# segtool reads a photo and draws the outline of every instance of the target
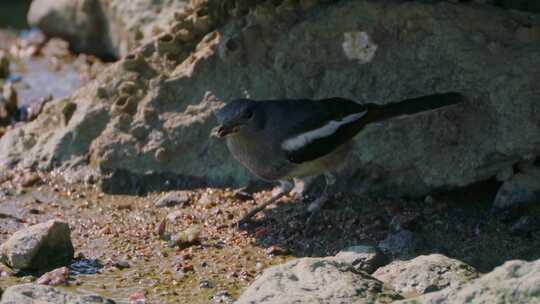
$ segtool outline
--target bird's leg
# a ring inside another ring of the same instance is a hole
[[[273,193],[271,198],[252,209],[241,218],[238,222],[239,225],[248,221],[256,214],[264,209],[269,205],[276,202],[281,198],[289,193],[293,188],[293,184],[289,181],[280,181],[280,185],[277,192]]]
[[[335,184],[336,180],[335,176],[334,175],[330,173],[326,173],[325,178],[326,184],[320,196],[308,206],[308,212],[313,213],[314,213],[320,210],[324,204],[328,201],[329,197],[328,190]]]
[[[307,193],[306,193],[313,181],[314,181],[315,177],[309,176],[299,179],[301,178],[294,178],[294,187],[291,192],[292,197],[296,200],[299,201],[303,201]]]
[[[329,189],[335,184],[336,180],[335,176],[330,173],[325,173],[326,184],[320,196],[314,201],[309,205],[307,210],[309,214],[309,216],[306,222],[306,229],[305,233],[309,233],[312,225],[316,217],[323,206],[329,199]]]

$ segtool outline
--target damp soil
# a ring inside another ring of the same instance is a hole
[[[235,189],[217,189],[209,188],[188,190],[189,203],[172,207],[158,208],[154,204],[165,193],[150,193],[144,196],[110,195],[102,193],[96,185],[83,182],[67,183],[59,172],[52,174],[40,174],[42,183],[28,188],[21,187],[20,182],[30,173],[12,172],[0,186],[0,242],[4,241],[18,229],[53,218],[65,219],[70,225],[79,263],[82,258],[96,264],[95,274],[73,274],[70,285],[62,287],[78,293],[97,293],[122,303],[134,298],[144,297],[148,303],[211,303],[214,296],[225,291],[234,299],[266,268],[297,257],[333,255],[346,246],[362,244],[376,244],[392,233],[392,222],[397,217],[409,218],[407,227],[423,240],[417,254],[442,253],[466,262],[485,273],[511,259],[533,260],[540,257],[540,232],[516,233],[512,228],[514,219],[492,214],[490,208],[491,189],[473,189],[468,192],[440,195],[427,202],[419,200],[376,199],[364,197],[342,196],[327,204],[314,226],[310,235],[305,233],[305,203],[287,197],[277,205],[265,210],[248,226],[239,227],[234,223],[258,201],[268,198],[271,194],[269,190],[254,192],[252,198],[236,194]],[[170,247],[163,234],[175,234],[195,227],[201,230],[199,242],[181,247]],[[12,274],[0,277],[0,288],[35,279],[39,274]],[[165,228],[161,223],[168,218]]]

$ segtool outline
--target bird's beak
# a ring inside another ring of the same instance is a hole
[[[211,136],[214,136],[218,138],[222,138],[233,133],[237,132],[238,126],[234,125],[229,126],[224,124],[222,124],[212,129],[211,134]]]

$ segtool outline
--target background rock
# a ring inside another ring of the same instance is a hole
[[[4,243],[0,247],[0,260],[7,265],[15,269],[28,270],[46,270],[65,265],[69,263],[73,257],[74,249],[71,240],[69,227],[67,223],[57,220],[50,220],[50,221],[32,226],[16,232]]]
[[[208,1],[201,4],[187,17],[179,14],[179,20],[170,30],[103,73],[99,79],[68,99],[48,104],[38,119],[5,135],[0,141],[0,164],[8,167],[18,164],[43,168],[90,164],[109,177],[124,171],[129,178],[151,175],[170,174],[179,179],[171,184],[181,187],[202,183],[213,185],[243,185],[251,178],[243,168],[231,158],[222,142],[207,137],[215,121],[211,113],[225,101],[245,96],[257,99],[274,98],[321,98],[338,96],[362,102],[382,103],[441,92],[455,91],[466,95],[468,102],[448,109],[397,119],[368,127],[356,137],[357,146],[347,167],[348,189],[355,192],[383,193],[387,195],[423,195],[436,189],[444,190],[488,179],[523,159],[530,159],[540,153],[540,115],[537,86],[540,75],[540,54],[537,40],[522,41],[514,35],[519,27],[540,25],[540,18],[535,15],[483,6],[440,3],[351,1],[313,6],[307,10],[288,1],[276,7],[265,2],[250,10],[247,2],[237,1],[234,9],[225,10],[230,19],[223,17],[221,8],[233,2]],[[361,37],[377,50],[368,63],[349,59],[342,47],[347,37]],[[71,117],[64,117],[62,110],[71,103],[78,106]],[[124,184],[146,185],[128,179]],[[220,24],[218,31],[204,35]]]
[[[518,261],[510,261],[478,279],[471,282],[459,289],[447,289],[408,300],[397,302],[401,304],[422,304],[469,303],[536,303],[540,302],[540,269],[540,260],[532,262]]]
[[[182,11],[188,0],[162,0],[158,1],[150,0],[123,1],[91,0],[34,0],[28,15],[29,24],[38,27],[50,36],[59,37],[67,40],[75,51],[90,53],[105,57],[118,57],[126,55],[129,51],[169,27],[169,23],[174,21],[174,13]]]
[[[438,254],[420,256],[408,261],[395,261],[386,266],[377,269],[373,274],[374,277],[391,286],[397,291],[403,294],[421,294],[441,290],[445,288],[456,288],[478,277],[478,272],[472,267],[460,261]]]
[[[236,303],[240,304],[255,303],[278,303],[282,304],[291,303],[370,303],[388,303],[401,298],[395,292],[386,290],[382,283],[363,272],[356,271],[350,266],[334,261],[317,258],[301,258],[268,269],[247,288]]]
[[[533,203],[540,203],[540,168],[533,166],[527,166],[526,168],[522,168],[521,172],[516,174],[510,179],[505,182],[499,190],[495,198],[493,206],[497,209],[509,209],[521,207],[525,207]]]
[[[46,286],[34,284],[24,284],[12,286],[6,289],[2,297],[0,304],[25,304],[48,303],[66,303],[89,304],[114,304],[114,301],[95,295],[74,295],[68,294],[61,290]]]

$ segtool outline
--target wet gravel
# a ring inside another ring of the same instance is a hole
[[[487,271],[509,259],[533,259],[539,257],[540,231],[531,231],[526,234],[516,234],[512,229],[519,217],[514,221],[504,222],[490,213],[489,198],[440,196],[427,203],[422,200],[390,200],[361,197],[343,197],[328,204],[317,220],[310,236],[304,234],[306,204],[287,198],[258,215],[250,225],[239,227],[235,225],[237,220],[257,202],[269,197],[269,189],[238,197],[236,189],[215,189],[209,188],[188,190],[189,202],[170,207],[158,208],[154,203],[168,193],[151,193],[145,196],[111,195],[102,193],[94,183],[77,182],[66,183],[62,172],[47,174],[38,173],[40,182],[24,188],[20,182],[29,172],[13,172],[0,186],[0,232],[0,241],[4,241],[17,229],[53,218],[60,218],[69,222],[78,258],[70,267],[70,274],[78,284],[71,282],[67,288],[81,292],[90,291],[122,301],[127,301],[131,298],[144,299],[149,303],[174,303],[180,297],[191,303],[207,303],[213,299],[234,298],[267,267],[284,262],[295,257],[333,255],[344,247],[361,244],[380,244],[390,237],[406,234],[423,241],[415,245],[413,255],[434,252],[441,252],[469,263],[482,271]],[[164,235],[174,236],[192,233],[196,226],[197,239],[173,247]],[[0,288],[19,282],[24,279],[11,275],[0,278]]]

